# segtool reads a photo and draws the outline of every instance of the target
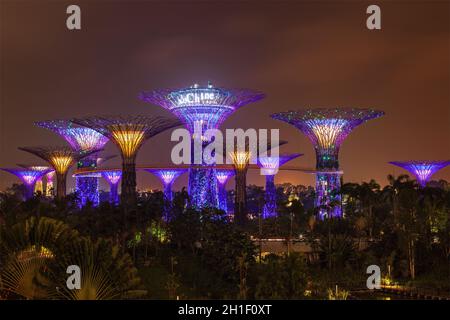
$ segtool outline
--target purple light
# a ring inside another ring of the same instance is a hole
[[[394,161],[389,163],[400,167],[408,171],[414,175],[419,183],[421,187],[425,187],[427,183],[430,179],[434,173],[447,166],[450,164],[450,161],[408,161],[398,162]]]
[[[117,205],[119,203],[118,188],[119,183],[122,177],[122,172],[118,170],[112,170],[110,171],[101,171],[101,174],[103,178],[107,181],[110,187],[110,203],[113,204]]]
[[[170,111],[183,121],[190,132],[193,133],[197,125],[203,128],[203,132],[207,129],[218,128],[229,115],[239,108],[245,105],[259,100],[265,97],[263,93],[244,89],[237,89],[215,88],[210,84],[206,87],[200,87],[197,85],[188,88],[174,89],[167,89],[157,90],[150,92],[144,92],[139,96],[142,100],[162,107]]]
[[[228,179],[234,175],[235,173],[234,169],[216,169],[216,177],[219,183],[219,184],[224,185],[227,183]]]
[[[341,172],[316,172],[316,189],[315,206],[318,210],[318,215],[320,219],[329,218],[338,218],[342,217],[341,196],[340,192],[341,182]]]
[[[179,176],[187,171],[187,169],[144,169],[144,170],[153,174],[159,178],[165,186],[170,185],[174,184],[173,183]]]
[[[356,127],[370,120],[383,116],[384,112],[371,109],[341,108],[318,108],[316,109],[307,109],[277,113],[271,115],[272,118],[286,122],[294,126],[307,136],[313,144],[316,152],[316,169],[320,171],[335,171],[339,170],[339,149],[344,140],[352,131]],[[316,190],[316,205],[324,202],[334,204],[335,201],[331,198],[325,201],[321,198],[326,197],[332,197],[329,195],[339,193],[340,185],[340,179],[330,178],[319,173],[316,176],[316,187],[320,187],[325,180],[327,184],[326,190],[334,192],[322,192],[320,188]],[[329,207],[332,212],[327,212],[326,216],[341,216],[341,212],[337,212],[334,206],[332,210],[330,206]],[[320,217],[325,216],[325,214],[321,214]]]
[[[307,109],[295,111],[282,112],[271,115],[272,118],[286,122],[294,126],[307,136],[313,144],[316,151],[317,164],[316,162],[317,169],[339,169],[339,164],[338,160],[339,148],[345,139],[352,131],[356,127],[369,120],[383,116],[385,112],[369,109],[343,108],[320,108],[316,109]]]
[[[277,172],[280,167],[287,162],[303,155],[304,154],[297,153],[293,154],[289,154],[281,155],[278,157],[272,157],[262,156],[258,158],[258,166],[263,169],[262,174],[266,175],[265,198],[265,203],[263,209],[263,218],[276,217],[277,215],[277,208],[276,187],[274,181],[274,176]]]
[[[294,154],[289,154],[281,155],[277,157],[262,156],[258,157],[258,161],[257,163],[260,168],[264,169],[265,170],[261,172],[265,175],[273,175],[277,173],[279,167],[283,165],[287,162],[298,157],[302,156],[304,154],[296,153]]]
[[[64,138],[71,146],[74,150],[79,152],[82,151],[90,151],[102,149],[109,140],[107,137],[96,131],[92,129],[83,127],[75,127],[73,123],[69,120],[51,120],[47,121],[43,121],[34,123],[40,127],[45,128],[54,132],[58,134]]]
[[[187,169],[145,169],[144,170],[153,174],[159,178],[163,184],[164,188],[164,195],[166,203],[164,210],[164,218],[167,222],[170,218],[173,196],[172,186],[175,180],[181,175],[187,171]]]
[[[163,184],[164,188],[164,194],[166,198],[168,201],[172,201],[172,186],[174,181],[181,175],[187,171],[187,169],[183,169],[179,168],[181,169],[144,169],[144,170],[153,174],[159,178]]]
[[[243,89],[235,89],[215,88],[210,84],[202,88],[197,84],[188,88],[174,89],[165,89],[142,93],[140,97],[143,101],[158,105],[168,110],[178,117],[185,125],[192,135],[196,132],[201,132],[200,138],[204,146],[208,142],[204,134],[207,129],[217,129],[225,120],[229,116],[239,108],[245,105],[259,100],[263,98],[264,94],[255,91]],[[219,203],[217,182],[214,169],[210,168],[191,168],[189,171],[189,185],[188,189],[191,200],[191,204],[194,208],[213,207],[218,207]]]
[[[216,169],[216,178],[219,183],[218,186],[218,192],[219,204],[218,208],[222,210],[226,213],[228,213],[227,197],[226,184],[230,177],[234,176],[235,174],[235,170],[233,169]]]
[[[36,170],[24,168],[0,168],[2,170],[10,173],[15,175],[19,178],[20,178],[26,187],[27,191],[25,198],[28,199],[32,198],[34,190],[35,183],[45,174],[52,170],[49,168],[47,168],[47,171],[40,170]]]
[[[103,148],[105,144],[109,141],[109,139],[96,131],[88,128],[83,128],[70,128],[60,131],[60,133],[68,142],[75,150],[83,151],[94,150]]]

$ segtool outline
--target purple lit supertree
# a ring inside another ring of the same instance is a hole
[[[62,199],[66,194],[66,181],[68,169],[76,162],[95,153],[99,152],[99,150],[92,150],[88,152],[77,152],[68,147],[20,147],[19,150],[25,151],[33,154],[48,162],[53,168],[56,173],[57,185],[57,190],[56,195],[58,199]]]
[[[238,109],[247,104],[258,101],[264,97],[264,93],[243,89],[237,89],[215,88],[210,83],[206,86],[202,87],[196,84],[188,88],[174,89],[165,89],[142,93],[140,97],[142,100],[162,107],[168,110],[178,117],[183,122],[193,137],[191,152],[192,153],[191,162],[199,165],[193,166],[189,169],[189,183],[188,190],[191,200],[191,204],[194,208],[213,207],[218,207],[219,203],[217,182],[214,168],[209,167],[204,167],[205,163],[204,159],[198,160],[198,155],[210,141],[205,134],[206,130],[211,129],[218,129],[225,119]],[[196,147],[200,144],[201,148]]]
[[[52,170],[47,167],[47,170],[43,171],[44,170],[39,170],[28,168],[0,168],[2,170],[10,173],[16,176],[21,179],[25,186],[26,190],[25,199],[27,200],[33,197],[35,185],[38,180],[45,174]]]
[[[130,207],[134,207],[137,201],[136,182],[136,157],[139,150],[146,140],[166,130],[180,125],[181,123],[174,119],[169,119],[164,117],[144,116],[136,116],[130,115],[127,116],[90,117],[81,119],[71,119],[74,123],[94,130],[109,138],[120,150],[122,159],[122,169],[121,200],[123,206]]]
[[[216,177],[218,184],[218,192],[219,204],[218,208],[228,213],[227,196],[226,185],[229,178],[235,175],[235,170],[233,169],[216,169]]]
[[[276,187],[274,181],[275,174],[278,172],[279,167],[291,160],[303,155],[299,153],[295,154],[286,154],[275,157],[262,156],[258,157],[258,165],[262,170],[262,174],[266,176],[265,193],[265,203],[263,208],[262,217],[264,218],[275,217],[277,216]]]
[[[319,108],[317,109],[307,109],[295,111],[282,112],[271,115],[272,118],[286,122],[294,126],[307,136],[313,144],[316,152],[316,207],[319,208],[319,217],[342,217],[342,209],[340,203],[340,180],[338,155],[340,146],[353,129],[369,120],[380,117],[385,114],[384,112],[370,109],[344,108]]]
[[[119,183],[122,177],[122,172],[119,170],[107,170],[105,171],[101,171],[101,173],[102,177],[106,180],[110,187],[110,203],[116,205],[119,203],[119,199],[118,190]]]
[[[52,131],[58,134],[66,140],[75,151],[80,153],[93,151],[102,149],[108,141],[108,138],[96,131],[89,128],[81,127],[77,127],[74,123],[69,120],[50,120],[48,121],[44,121],[36,122],[35,125]],[[88,201],[92,203],[95,207],[99,204],[98,177],[87,175],[76,175],[76,191],[80,200],[80,206],[85,206]],[[94,153],[78,161],[77,165],[78,169],[88,168],[95,169],[99,163],[97,161],[98,157],[98,153]]]
[[[19,167],[27,169],[36,170],[44,172],[44,173],[36,182],[34,190],[35,193],[40,192],[43,194],[41,195],[47,195],[46,188],[46,182],[44,183],[43,179],[45,176],[53,170],[50,167],[46,166],[33,165],[17,164]]]
[[[171,218],[170,213],[172,205],[173,195],[172,188],[173,184],[178,177],[187,171],[187,169],[181,168],[173,168],[169,169],[143,169],[146,171],[153,174],[160,179],[163,185],[164,191],[165,202],[167,203],[164,210],[164,218],[167,222]]]
[[[450,165],[450,160],[442,161],[432,161],[424,160],[422,161],[393,161],[389,163],[400,167],[408,171],[413,174],[416,178],[419,184],[422,188],[426,186],[427,182],[429,181],[433,174],[445,167]]]

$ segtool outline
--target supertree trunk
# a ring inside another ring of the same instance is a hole
[[[172,187],[172,183],[169,183],[164,185],[164,196],[167,200],[167,201],[171,202],[173,198]]]
[[[29,185],[25,185],[26,189],[25,190],[25,196],[24,194],[25,200],[29,200],[29,199],[33,198],[34,191],[35,185],[36,184],[33,184]]]
[[[66,186],[67,172],[63,173],[56,173],[57,187],[56,198],[59,200],[63,199],[66,195]]]
[[[210,168],[189,168],[189,180],[188,184],[189,194],[191,201],[191,207],[198,209],[209,207],[218,207],[218,190],[217,183],[215,175],[215,170]]]
[[[247,218],[247,205],[246,182],[246,178],[247,168],[242,170],[236,170],[236,174],[235,179],[236,182],[235,187],[236,188],[235,193],[235,210],[234,214],[236,223],[241,225],[245,223]]]
[[[116,184],[110,184],[110,203],[116,205],[119,203],[118,188],[118,183],[114,183]]]
[[[80,198],[80,205],[81,207],[85,206],[88,202],[91,202],[93,206],[98,206],[99,202],[98,183],[98,177],[76,177],[76,189]]]
[[[223,210],[226,214],[228,210],[227,202],[227,198],[226,183],[222,183],[224,184],[218,184],[218,189],[219,205],[219,209]]]
[[[167,183],[169,184],[164,184],[164,208],[163,212],[164,216],[163,218],[166,222],[170,220],[171,219],[172,201],[173,197],[172,188],[172,183]]]
[[[76,191],[79,197],[79,203],[80,207],[84,207],[89,201],[94,207],[99,205],[98,177],[76,177]],[[98,154],[94,154],[93,156],[90,156],[85,159],[78,161],[78,169],[87,168],[97,168],[97,160]]]
[[[121,202],[123,206],[128,207],[133,207],[137,204],[136,183],[136,173],[135,156],[130,157],[123,157],[122,171],[121,194]]]
[[[266,175],[266,179],[265,194],[264,199],[265,197],[265,202],[263,210],[263,218],[277,217],[277,210],[276,212],[277,207],[276,200],[276,190],[274,182],[274,175]]]

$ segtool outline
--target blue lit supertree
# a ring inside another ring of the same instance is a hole
[[[89,152],[102,149],[108,141],[108,138],[96,131],[88,128],[75,126],[70,120],[50,120],[35,123],[37,126],[48,129],[58,134],[65,139],[76,152]],[[76,191],[80,199],[80,206],[84,206],[88,201],[97,206],[99,202],[98,181],[98,177],[90,175],[76,175]],[[89,156],[82,159],[77,162],[78,169],[89,168],[94,170],[97,166],[98,153],[94,153]]]
[[[433,174],[445,167],[450,165],[450,161],[446,160],[447,161],[433,161],[423,160],[421,161],[394,161],[389,163],[400,167],[408,171],[413,174],[416,178],[419,184],[422,188],[426,186],[427,182],[429,181]]]
[[[226,184],[230,177],[234,176],[236,170],[232,169],[216,169],[216,177],[218,184],[218,192],[219,204],[218,208],[228,213],[227,198]]]
[[[122,177],[122,171],[120,170],[107,170],[103,171],[100,171],[102,177],[106,180],[110,187],[110,203],[116,205],[119,203],[119,198],[118,189],[119,183]]]
[[[161,106],[174,114],[182,121],[190,132],[193,138],[192,145],[192,151],[195,150],[194,146],[196,139],[202,147],[211,142],[204,134],[207,129],[217,129],[231,114],[244,105],[263,99],[264,93],[243,89],[235,89],[217,88],[209,84],[203,88],[196,84],[190,87],[178,89],[165,89],[142,93],[140,97],[144,101]],[[189,183],[188,190],[191,200],[191,204],[194,208],[213,207],[219,207],[218,189],[215,170],[209,166],[207,168],[204,159],[201,159],[201,163],[189,169]]]
[[[341,217],[342,213],[340,192],[339,153],[339,149],[344,140],[354,128],[369,120],[380,117],[385,114],[384,112],[370,109],[344,108],[318,108],[284,112],[273,114],[272,118],[286,122],[296,127],[310,139],[314,146],[316,153],[316,199],[315,204],[318,209],[320,218],[326,217]]]
[[[160,179],[163,185],[164,191],[164,196],[166,204],[164,211],[164,217],[167,222],[170,218],[170,213],[172,205],[173,195],[172,188],[173,184],[178,177],[187,171],[187,169],[181,168],[173,168],[169,169],[144,169],[144,170],[153,174]]]
[[[265,203],[263,209],[262,216],[263,218],[276,217],[277,215],[277,208],[276,187],[274,181],[275,174],[278,172],[279,167],[291,160],[301,156],[303,154],[298,153],[294,154],[290,154],[280,155],[277,157],[262,156],[258,157],[258,166],[262,169],[262,174],[266,176],[265,193]]]
[[[47,170],[40,170],[28,168],[0,168],[2,170],[10,173],[16,176],[21,179],[25,186],[26,190],[25,199],[29,199],[33,197],[35,185],[38,180],[42,178],[42,176],[51,171],[52,169],[47,167]]]

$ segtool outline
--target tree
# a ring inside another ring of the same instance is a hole
[[[262,262],[257,266],[258,277],[255,292],[255,297],[258,299],[301,299],[305,297],[305,291],[307,284],[307,271],[304,257],[297,253],[292,253],[289,255],[286,254],[279,256],[273,254],[266,256]]]

